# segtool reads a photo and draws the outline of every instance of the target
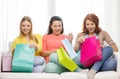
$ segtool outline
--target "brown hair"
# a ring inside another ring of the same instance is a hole
[[[95,14],[91,13],[92,14],[87,14],[85,18],[84,17],[83,28],[83,33],[88,34],[89,32],[86,28],[86,20],[89,20],[95,23],[96,28],[95,29],[95,33],[98,35],[101,31],[102,30],[99,26],[99,20],[97,16]]]
[[[62,29],[61,34],[65,33],[64,32],[63,23],[62,19],[58,16],[52,16],[50,20],[48,30],[47,34],[52,34],[53,32],[52,28],[51,27],[54,21],[61,21],[62,25]]]

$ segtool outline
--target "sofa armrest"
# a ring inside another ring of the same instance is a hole
[[[115,57],[117,61],[117,66],[116,71],[120,76],[120,53],[118,52],[114,52]]]

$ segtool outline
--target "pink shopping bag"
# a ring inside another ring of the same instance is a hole
[[[99,39],[96,39],[96,36],[94,36],[86,38],[85,42],[82,44],[81,48],[81,52],[80,63],[87,67],[91,66],[92,65],[96,62],[102,59],[102,55],[101,50],[100,43]]]
[[[11,71],[12,59],[12,53],[10,52],[2,52],[2,71]]]

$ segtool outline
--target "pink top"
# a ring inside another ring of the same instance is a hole
[[[43,50],[54,51],[55,51],[57,48],[58,50],[61,45],[63,48],[62,41],[64,39],[69,37],[66,35],[61,34],[57,36],[52,34],[48,34],[50,35],[44,35],[43,38]],[[45,57],[47,63],[49,61],[49,57]]]

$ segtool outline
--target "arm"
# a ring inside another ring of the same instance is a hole
[[[29,47],[34,48],[35,48],[35,55],[40,55],[40,54],[42,50],[42,38],[40,34],[36,34],[35,33],[33,42],[30,42]]]
[[[50,51],[52,50],[48,50],[48,47],[47,40],[49,40],[47,37],[47,35],[44,35],[42,39],[42,43],[43,47],[41,48],[43,49],[41,53],[40,52],[41,56],[47,57],[45,56],[48,56],[52,53],[56,51],[54,50]]]
[[[16,37],[12,43],[11,48],[12,53],[14,53],[15,47],[16,49],[16,44],[19,44],[20,43],[19,38],[18,36],[17,39]]]
[[[68,34],[68,39],[72,45],[73,35],[72,33],[71,33]]]
[[[56,51],[51,51],[43,50],[41,54],[41,56],[45,56],[44,57],[51,55],[50,54],[55,52]]]
[[[36,52],[41,52],[42,50],[42,38],[40,34],[36,34],[34,35],[38,42],[36,45],[35,50],[36,48]]]
[[[116,52],[118,51],[118,47],[117,46],[110,36],[106,31],[103,31],[105,40],[113,49],[115,53]]]
[[[79,33],[76,38],[74,49],[76,52],[81,49],[80,48],[81,42],[82,44],[85,40],[84,35],[83,33]]]

